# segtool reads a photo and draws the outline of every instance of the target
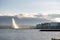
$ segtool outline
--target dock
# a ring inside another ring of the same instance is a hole
[[[60,40],[60,39],[54,38],[50,39],[53,40]]]
[[[60,31],[60,29],[40,29],[40,31]]]

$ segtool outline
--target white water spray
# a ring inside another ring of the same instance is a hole
[[[12,27],[15,29],[19,29],[19,27],[16,23],[13,17],[12,19]]]

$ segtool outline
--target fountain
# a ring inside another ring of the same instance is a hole
[[[16,23],[13,17],[12,19],[12,27],[15,29],[19,29],[19,27]]]

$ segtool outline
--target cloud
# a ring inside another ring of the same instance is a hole
[[[38,15],[34,15],[34,17],[39,17],[37,18],[42,17],[44,16],[41,14],[36,14]]]
[[[48,14],[47,20],[48,19],[54,22],[60,22],[60,14]]]
[[[21,14],[15,15],[19,18],[28,17],[34,17],[34,14],[24,13],[26,14]]]
[[[54,19],[56,22],[60,22],[60,18],[56,18]]]
[[[49,14],[48,16],[52,18],[60,18],[60,14]]]
[[[25,18],[30,19],[28,18],[32,19],[30,18],[36,18],[35,21],[38,17],[38,19],[42,19],[40,18],[53,21],[57,18],[60,18],[60,14],[58,13],[59,14],[55,13],[57,14],[51,12],[51,14],[47,13],[49,12],[41,13],[32,13],[22,12],[20,13],[8,13],[10,14],[6,13],[4,14],[0,13],[0,16],[11,16],[16,17],[20,19],[21,18]]]
[[[19,12],[15,13],[11,13],[13,12],[9,13],[0,13],[0,16],[12,16],[23,17],[32,17],[36,14],[38,13],[34,13],[22,12],[17,13]]]
[[[0,16],[14,16],[18,14],[15,13],[0,13]]]

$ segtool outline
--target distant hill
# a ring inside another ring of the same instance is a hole
[[[38,24],[36,26],[37,29],[60,29],[60,23],[58,22],[52,22],[48,23],[44,23]]]

